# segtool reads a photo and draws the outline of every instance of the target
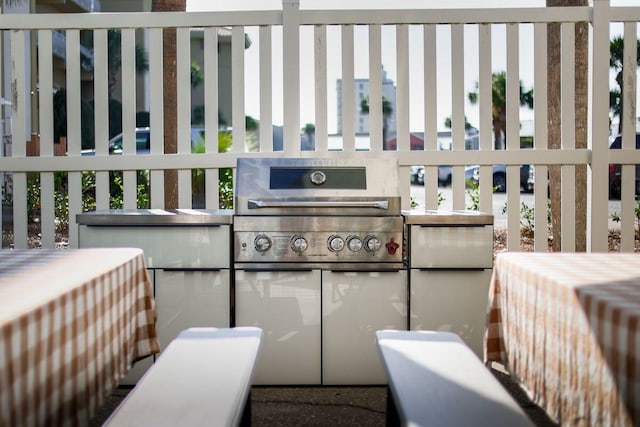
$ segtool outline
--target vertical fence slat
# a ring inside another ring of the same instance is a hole
[[[67,117],[67,150],[70,155],[79,155],[81,150],[81,123],[80,118],[81,114],[81,97],[80,55],[79,30],[66,30],[66,75]]]
[[[535,122],[534,137],[534,149],[546,148],[547,142],[547,24],[539,23],[534,26],[534,111]],[[547,207],[548,167],[544,165],[532,165],[535,169],[534,196],[534,250],[540,252],[547,252],[548,242],[548,232]]]
[[[609,131],[609,102],[601,102],[609,97],[609,62],[610,58],[609,45],[609,26],[608,17],[609,1],[593,1],[592,6],[591,51],[589,81],[589,104],[590,120],[589,147],[592,151],[589,179],[590,199],[588,217],[588,227],[589,233],[586,250],[603,252],[608,250],[608,152],[607,139]]]
[[[396,119],[397,123],[397,134],[396,138],[398,151],[410,151],[410,105],[409,92],[410,88],[409,57],[409,30],[408,25],[398,25],[396,28],[396,53],[397,75]],[[400,188],[402,204],[402,209],[409,209],[410,205],[409,172],[409,168],[405,166],[399,166],[398,173],[403,184]]]
[[[164,109],[163,94],[163,33],[161,28],[153,28],[149,30],[149,60],[150,116],[150,148],[152,154],[159,154],[163,153],[163,139],[164,135],[163,114]],[[150,207],[156,209],[160,209],[164,208],[164,171],[160,170],[152,170],[150,173]]]
[[[96,30],[93,32],[94,82],[94,112],[95,134],[95,155],[108,155],[109,127],[108,60],[108,30]],[[105,171],[96,171],[96,210],[104,210],[109,208],[109,172]]]
[[[563,23],[561,28],[561,126],[562,149],[569,150],[575,149],[575,25],[571,23]],[[575,165],[562,165],[561,169],[562,205],[561,222],[562,238],[561,244],[563,252],[575,252],[575,220],[576,216],[575,205],[576,196],[575,191]]]
[[[218,28],[205,28],[204,33],[204,76],[205,106],[205,151],[208,153],[217,153],[219,150],[218,129],[219,125],[218,120],[218,110],[219,106],[218,95]],[[219,209],[219,169],[215,168],[205,170],[205,207],[208,209]],[[261,37],[260,42],[262,47],[263,42]],[[261,127],[261,138],[263,133]]]
[[[186,154],[191,153],[191,95],[190,72],[191,55],[190,54],[190,28],[178,28],[176,32],[176,64],[177,92],[177,125],[178,137],[177,152],[181,154]]]
[[[218,64],[218,28],[205,28],[204,33],[204,66],[205,120],[205,151],[208,153],[217,153],[219,149],[218,133],[219,123],[218,117],[219,103],[218,85],[219,81]]]
[[[80,45],[79,30],[66,30],[66,65],[67,129],[67,150],[70,155],[79,155],[81,150],[81,102],[80,93],[81,86],[80,63]],[[69,172],[68,177],[68,193],[69,207],[68,211],[69,233],[69,247],[74,248],[78,247],[77,227],[73,226],[75,223],[75,216],[81,212],[82,191],[81,180],[81,172]]]
[[[283,7],[283,114],[283,145],[286,155],[292,155],[300,151],[300,63],[300,34],[299,25],[300,19],[299,0],[283,0]]]
[[[398,133],[396,138],[398,151],[410,151],[410,120],[409,81],[409,25],[398,25],[396,28],[396,65],[398,77],[397,85],[396,106],[397,111],[396,120]],[[402,209],[408,209],[411,207],[410,200],[410,192],[409,183],[407,179],[409,175],[409,167],[405,166],[399,166],[398,171],[399,177],[401,177],[400,195],[402,202]]]
[[[520,105],[519,100],[519,28],[517,24],[506,24],[506,133],[505,150],[519,150],[519,111]],[[506,193],[507,199],[507,250],[520,250],[520,202],[519,165],[507,166],[507,174],[506,179],[507,189]]]
[[[491,62],[492,52],[491,46],[492,40],[491,34],[492,28],[490,24],[480,24],[478,29],[479,39],[479,63],[478,98],[479,112],[479,146],[480,150],[489,151],[493,149],[492,138],[492,66]],[[493,209],[492,203],[493,191],[492,166],[480,166],[480,174],[479,193],[480,199],[479,208],[481,211],[491,213]]]
[[[38,30],[38,86],[39,108],[39,128],[40,150],[40,156],[53,156],[53,70],[52,43],[52,34],[50,30]]]
[[[76,215],[81,213],[82,199],[82,172],[68,172],[68,179],[69,223],[69,248],[78,248],[78,229],[75,225],[74,227]]]
[[[632,150],[636,148],[636,81],[637,47],[636,22],[627,22],[624,27],[623,78],[623,85],[621,89],[624,94],[623,101],[623,115],[620,119],[622,123],[622,148]],[[635,209],[636,205],[635,196],[636,183],[635,179],[640,178],[635,176],[636,165],[622,165],[621,172],[621,192],[620,196],[621,206],[621,242],[620,251],[625,252],[633,252],[635,240]]]
[[[52,34],[50,30],[38,30],[38,71],[39,123],[40,157],[53,157],[53,146],[53,79]],[[46,248],[53,248],[55,244],[55,222],[54,185],[53,172],[41,172],[40,177],[40,203],[41,247]]]
[[[314,28],[314,49],[315,107],[315,151],[322,153],[328,151],[328,121],[327,70],[327,30],[325,25],[316,25]]]
[[[396,106],[397,112],[396,116],[397,128],[397,149],[400,151],[408,151],[410,140],[410,107],[409,92],[410,88],[409,71],[409,44],[408,25],[398,25],[396,28],[396,52],[397,74],[397,93]]]
[[[452,149],[461,151],[465,149],[465,111],[464,106],[465,102],[464,79],[464,25],[460,24],[451,25],[451,40],[452,92],[452,112],[451,116],[452,130]],[[453,209],[465,209],[465,195],[464,166],[452,166],[452,201]]]
[[[369,28],[369,121],[370,147],[372,151],[382,151],[384,144],[383,138],[384,132],[383,133],[382,90],[382,48],[381,25],[371,25]]]
[[[351,152],[355,151],[355,103],[354,68],[354,30],[352,25],[343,25],[342,29],[342,124],[343,148],[344,152]]]
[[[436,25],[432,24],[423,25],[423,42],[424,56],[423,60],[424,74],[424,106],[425,113],[424,121],[425,127],[424,150],[437,150],[437,79],[437,38]],[[425,167],[424,176],[425,208],[430,209],[438,209],[438,179],[437,166],[432,167]]]
[[[260,152],[269,152],[273,150],[273,116],[272,112],[273,108],[272,67],[272,29],[268,26],[261,26],[259,30],[260,54]]]
[[[136,155],[136,96],[134,95],[136,92],[135,41],[135,29],[123,29],[121,35],[121,52],[122,64],[121,68],[122,80],[122,119],[123,141],[122,154],[131,156]],[[137,180],[136,171],[123,171],[123,205],[125,209],[135,209],[137,206]]]
[[[232,118],[233,152],[245,152],[245,107],[244,78],[245,74],[244,63],[244,50],[245,42],[243,26],[234,26],[232,29]]]
[[[191,153],[191,97],[190,74],[190,63],[191,59],[190,50],[190,28],[178,28],[176,33],[177,81],[177,107],[178,115],[177,120],[178,142],[178,153],[183,154]],[[191,169],[182,169],[178,171],[178,204],[180,208],[192,208],[192,194]],[[244,119],[242,122],[242,129],[244,129]]]

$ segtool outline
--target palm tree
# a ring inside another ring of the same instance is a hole
[[[615,88],[610,91],[610,107],[614,117],[618,116],[620,119],[618,126],[618,134],[622,133],[623,101],[623,70],[624,40],[622,36],[615,36],[610,42],[610,66],[616,73],[616,77],[615,79],[619,88]],[[637,40],[637,66],[640,66],[640,40]]]
[[[383,96],[382,99],[383,128],[383,150],[387,150],[387,140],[388,120],[393,113],[393,105],[388,99]],[[369,105],[369,97],[365,97],[367,98],[363,98],[360,104],[360,109],[363,114],[368,114],[370,110]]]
[[[492,122],[494,134],[494,143],[496,149],[505,149],[506,133],[506,71],[492,73]],[[533,89],[525,91],[521,81],[519,87],[519,97],[520,105],[524,106],[533,107]],[[468,93],[468,99],[473,104],[477,104],[479,94],[479,85],[476,81],[476,91]]]
[[[108,93],[110,100],[112,97],[114,89],[117,83],[122,64],[121,47],[121,31],[119,30],[109,29],[108,33]],[[141,74],[149,69],[148,57],[144,48],[136,44],[135,49],[135,66],[137,74]]]
[[[308,150],[312,150],[314,146],[313,144],[314,140],[315,129],[315,125],[311,123],[307,123],[302,129],[307,141],[307,143],[304,147],[310,149]]]
[[[164,153],[177,153],[177,92],[176,81],[177,77],[176,64],[176,32],[175,28],[164,28],[163,33],[163,89],[164,111],[163,117],[164,129]],[[178,208],[178,175],[176,170],[165,170],[164,175],[164,186],[165,190],[164,199],[165,208]],[[152,0],[152,12],[186,11],[186,0]]]

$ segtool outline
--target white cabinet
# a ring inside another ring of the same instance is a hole
[[[412,269],[410,273],[411,290],[410,295],[411,304],[410,323],[410,330],[425,330],[448,331],[458,334],[473,351],[481,358],[483,357],[483,338],[485,327],[489,288],[492,270],[488,269],[480,270],[424,270]]]
[[[479,358],[483,358],[483,339],[485,328],[489,288],[493,263],[493,216],[475,211],[414,211],[407,214],[405,219],[409,225],[409,242],[410,274],[409,278],[410,302],[409,329],[414,330],[425,330],[448,331],[458,334]]]
[[[180,225],[128,226],[95,226],[79,225],[79,247],[137,247],[143,250],[147,268],[230,268],[230,225],[188,226]]]
[[[396,329],[405,330],[407,326],[407,271],[373,272],[348,272],[322,271],[322,351],[323,385],[372,384],[386,384],[386,379],[375,343],[375,331],[382,329]]]
[[[411,268],[491,268],[493,260],[493,226],[489,225],[481,226],[419,226],[413,225],[411,229],[410,239],[411,257]]]
[[[158,316],[156,327],[160,342],[161,350],[184,329],[197,326],[216,327],[229,327],[231,319],[230,309],[231,301],[231,213],[226,211],[184,210],[114,210],[84,213],[77,216],[80,247],[137,247],[142,249],[154,288],[154,294]],[[151,357],[135,364],[121,384],[134,385],[153,362]]]
[[[230,272],[227,268],[217,271],[205,271],[157,270],[155,282],[155,296],[158,315],[157,326],[161,349],[162,350],[182,331],[190,327],[230,327]]]
[[[263,341],[254,378],[254,384],[265,385],[283,384],[292,385],[314,384],[318,386],[321,382],[321,334],[320,330],[321,278],[319,270],[303,271],[254,271],[236,270],[235,275],[235,304],[236,326],[255,326],[263,329]]]

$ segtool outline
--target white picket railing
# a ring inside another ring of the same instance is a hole
[[[191,208],[191,169],[206,169],[206,209],[218,208],[218,169],[235,167],[236,158],[247,156],[389,157],[397,160],[404,209],[410,206],[409,166],[425,165],[425,208],[438,208],[437,165],[452,165],[453,209],[465,209],[465,165],[480,164],[479,208],[491,212],[493,199],[491,177],[493,164],[507,164],[507,229],[509,250],[520,249],[519,165],[535,164],[535,229],[547,230],[547,173],[549,165],[562,165],[562,250],[575,250],[575,165],[587,165],[589,178],[587,209],[588,250],[607,251],[609,163],[624,164],[621,212],[622,251],[633,250],[635,230],[633,165],[640,164],[640,155],[633,144],[636,112],[636,66],[625,68],[623,150],[609,151],[609,43],[611,22],[623,22],[625,39],[635,39],[640,8],[611,7],[608,0],[596,0],[590,7],[396,10],[303,10],[297,0],[283,0],[282,10],[265,11],[25,15],[0,15],[1,37],[10,39],[11,83],[1,96],[11,102],[12,155],[0,158],[0,170],[12,177],[14,247],[27,247],[28,229],[27,173],[40,173],[41,221],[42,245],[49,248],[55,246],[54,172],[68,171],[70,247],[78,246],[74,216],[82,210],[82,171],[96,171],[96,209],[109,208],[109,171],[123,171],[124,208],[136,208],[136,170],[150,170],[150,208],[164,208],[164,170],[179,170],[179,207]],[[232,71],[233,146],[229,152],[218,153],[217,131],[206,132],[206,154],[191,154],[190,139],[191,116],[189,35],[191,27],[204,29],[205,129],[218,130],[217,29],[221,27],[232,28]],[[151,155],[135,155],[135,96],[122,96],[123,156],[108,156],[108,119],[107,29],[122,29],[122,94],[136,93],[135,30],[146,29],[148,36]],[[382,151],[383,115],[381,105],[370,103],[370,150],[356,150],[354,95],[355,65],[354,27],[367,27],[370,99],[381,99],[383,28],[395,28],[397,151]],[[162,28],[177,28],[178,154],[163,154],[163,109]],[[575,149],[574,29],[577,22],[589,22],[589,149]],[[493,32],[496,27],[505,27],[507,89],[507,138],[505,150],[493,150],[491,105]],[[67,156],[53,156],[53,94],[52,31],[66,32]],[[93,31],[95,136],[96,156],[81,156],[81,94],[80,31]],[[437,28],[445,26],[450,30],[451,87],[452,151],[437,151],[437,114],[442,73],[437,67]],[[535,132],[533,150],[519,148],[519,106],[520,56],[533,56]],[[342,151],[328,150],[328,109],[327,56],[341,57],[343,145]],[[245,74],[259,74],[260,134],[258,151],[245,152]],[[479,118],[479,150],[465,150],[465,71],[478,68]],[[562,93],[547,94],[547,28],[550,23],[562,24]],[[415,73],[422,77],[425,147],[421,151],[410,150],[410,124],[412,78]],[[561,96],[562,126],[562,150],[547,149],[547,96]],[[27,157],[25,146],[32,128],[27,122],[27,97],[30,92],[38,94],[40,156]],[[301,102],[314,102],[316,151],[300,151]],[[314,99],[301,101],[300,52],[314,50]],[[259,69],[247,69],[245,64],[244,35],[246,27],[259,27]],[[272,152],[273,99],[282,97],[284,145],[282,152]],[[29,54],[27,33],[37,38],[37,86],[33,88],[28,65]],[[423,32],[423,55],[419,67],[410,54],[409,30]],[[523,25],[533,26],[533,51],[522,51],[518,42]],[[276,43],[282,43],[282,75],[278,74],[271,47]],[[313,46],[301,45],[301,28],[313,27]],[[478,45],[469,46],[464,28],[477,27]],[[535,250],[547,249],[547,233],[536,233]],[[329,46],[328,29],[340,28],[340,43]],[[634,44],[626,43],[625,61],[636,63]],[[471,65],[465,51],[478,51],[477,63]],[[275,93],[273,78],[282,78],[282,93]]]

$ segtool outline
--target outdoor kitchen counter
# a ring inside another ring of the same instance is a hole
[[[449,225],[453,226],[458,225],[493,225],[494,219],[493,215],[477,211],[463,210],[435,210],[414,209],[410,210],[403,210],[402,215],[405,219],[405,223],[411,225],[430,225],[434,226],[443,225]]]
[[[187,225],[198,226],[228,224],[232,224],[233,220],[233,210],[212,210],[190,209],[172,209],[168,210],[160,209],[132,209],[130,210],[118,209],[95,211],[83,213],[76,216],[77,223],[83,225],[115,226],[146,225]]]

